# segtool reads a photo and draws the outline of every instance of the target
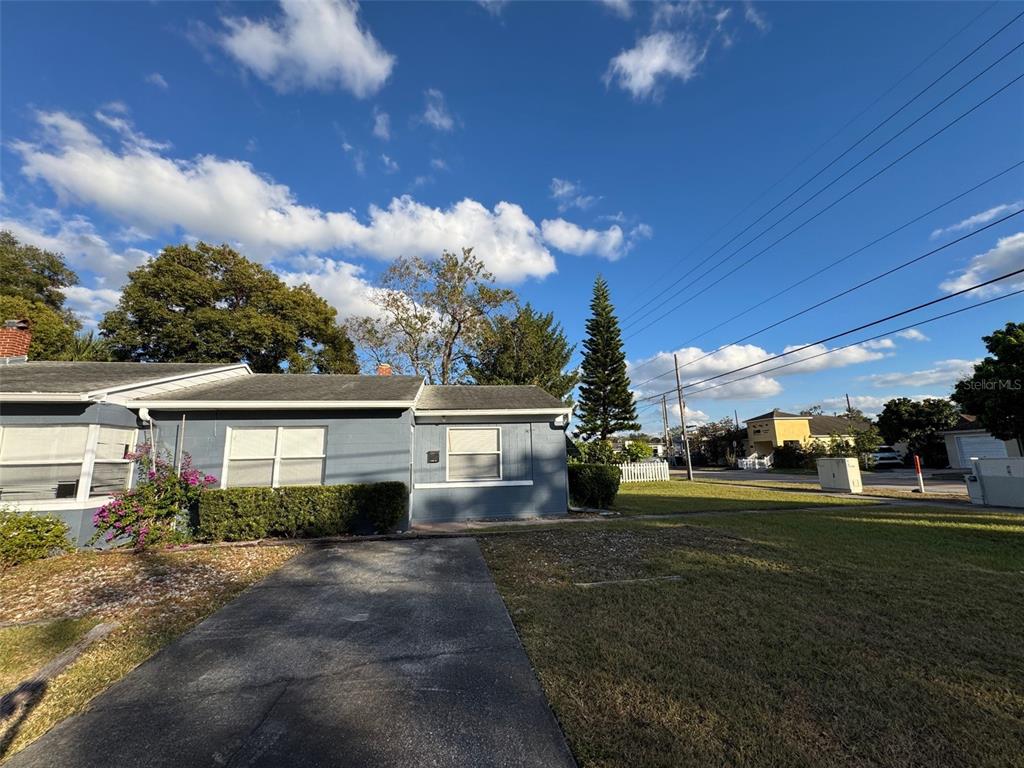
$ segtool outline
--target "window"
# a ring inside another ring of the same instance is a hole
[[[326,427],[256,427],[252,428],[229,428],[227,435],[228,446],[225,479],[227,487],[274,487],[294,485],[321,485],[324,477]]]
[[[447,480],[452,481],[469,481],[500,480],[502,476],[501,457],[501,436],[499,427],[475,428],[458,428],[450,427],[447,432]]]
[[[132,463],[124,457],[133,450],[136,429],[100,426],[98,432],[89,496],[106,496],[129,486]]]
[[[84,499],[94,496],[105,496],[129,486],[131,464],[124,456],[134,445],[136,429],[93,425],[32,425],[28,426],[5,426],[0,429],[0,501],[63,499]]]

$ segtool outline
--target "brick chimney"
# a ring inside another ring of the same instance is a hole
[[[32,337],[29,322],[25,320],[7,320],[0,330],[0,358],[10,358],[27,357]]]
[[[385,363],[380,363],[377,367],[376,374],[379,376],[392,376],[392,365]]]

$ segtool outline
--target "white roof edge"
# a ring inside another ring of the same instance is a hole
[[[92,402],[92,399],[86,395],[81,393],[73,393],[17,392],[15,393],[6,393],[0,394],[0,402],[16,403],[21,402]]]
[[[183,373],[167,376],[108,387],[104,387],[89,391],[86,394],[90,399],[128,390],[140,388],[201,376],[227,371],[243,369],[251,375],[252,371],[246,363],[231,363],[212,368]]]
[[[489,416],[512,415],[571,415],[573,408],[569,407],[547,408],[501,409],[417,409],[415,414],[427,416]]]
[[[299,401],[273,400],[269,401],[157,400],[133,400],[125,403],[126,407],[134,410],[144,407],[153,410],[283,410],[306,409],[398,409],[405,410],[413,407],[414,401],[401,400],[373,401]]]

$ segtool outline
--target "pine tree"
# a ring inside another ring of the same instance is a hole
[[[578,413],[580,423],[575,435],[585,440],[596,438],[603,440],[612,434],[620,431],[640,429],[626,365],[619,326],[610,299],[608,285],[599,275],[595,282],[591,310],[592,315],[586,323],[587,336],[583,342],[584,355],[581,370]]]

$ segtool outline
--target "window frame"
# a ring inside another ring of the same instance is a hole
[[[302,425],[257,425],[233,427],[229,426],[225,427],[224,453],[222,467],[220,489],[226,489],[232,487],[263,487],[280,488],[280,469],[282,459],[304,459],[309,460],[320,459],[322,468],[320,481],[316,485],[323,486],[326,472],[328,424],[304,424]],[[275,443],[273,456],[250,457],[231,459],[231,453],[232,434],[237,431],[256,430],[266,430],[275,428]],[[323,429],[323,441],[320,454],[282,457],[281,453],[282,443],[282,432],[287,429]],[[265,461],[272,460],[271,486],[228,486],[229,466],[232,461],[240,462],[249,461]]]
[[[502,425],[451,425],[446,427],[445,434],[445,483],[487,484],[504,481],[503,442]],[[464,478],[453,480],[450,476],[450,455],[498,455],[498,477],[468,479]],[[482,430],[497,430],[497,451],[480,452],[450,451],[450,435],[451,430]]]
[[[126,425],[90,423],[86,424],[71,422],[59,422],[48,424],[10,424],[0,425],[0,447],[5,438],[6,428],[49,429],[63,427],[83,427],[87,429],[84,449],[81,460],[44,462],[34,461],[0,461],[0,466],[80,466],[75,497],[63,499],[17,499],[10,502],[26,509],[40,505],[47,508],[51,505],[86,505],[97,500],[111,498],[110,494],[90,494],[96,464],[131,464],[130,460],[97,459],[96,455],[100,434],[103,428],[130,430],[129,451],[135,450],[138,444],[138,428]],[[124,489],[129,491],[134,485],[136,473],[129,471]]]

